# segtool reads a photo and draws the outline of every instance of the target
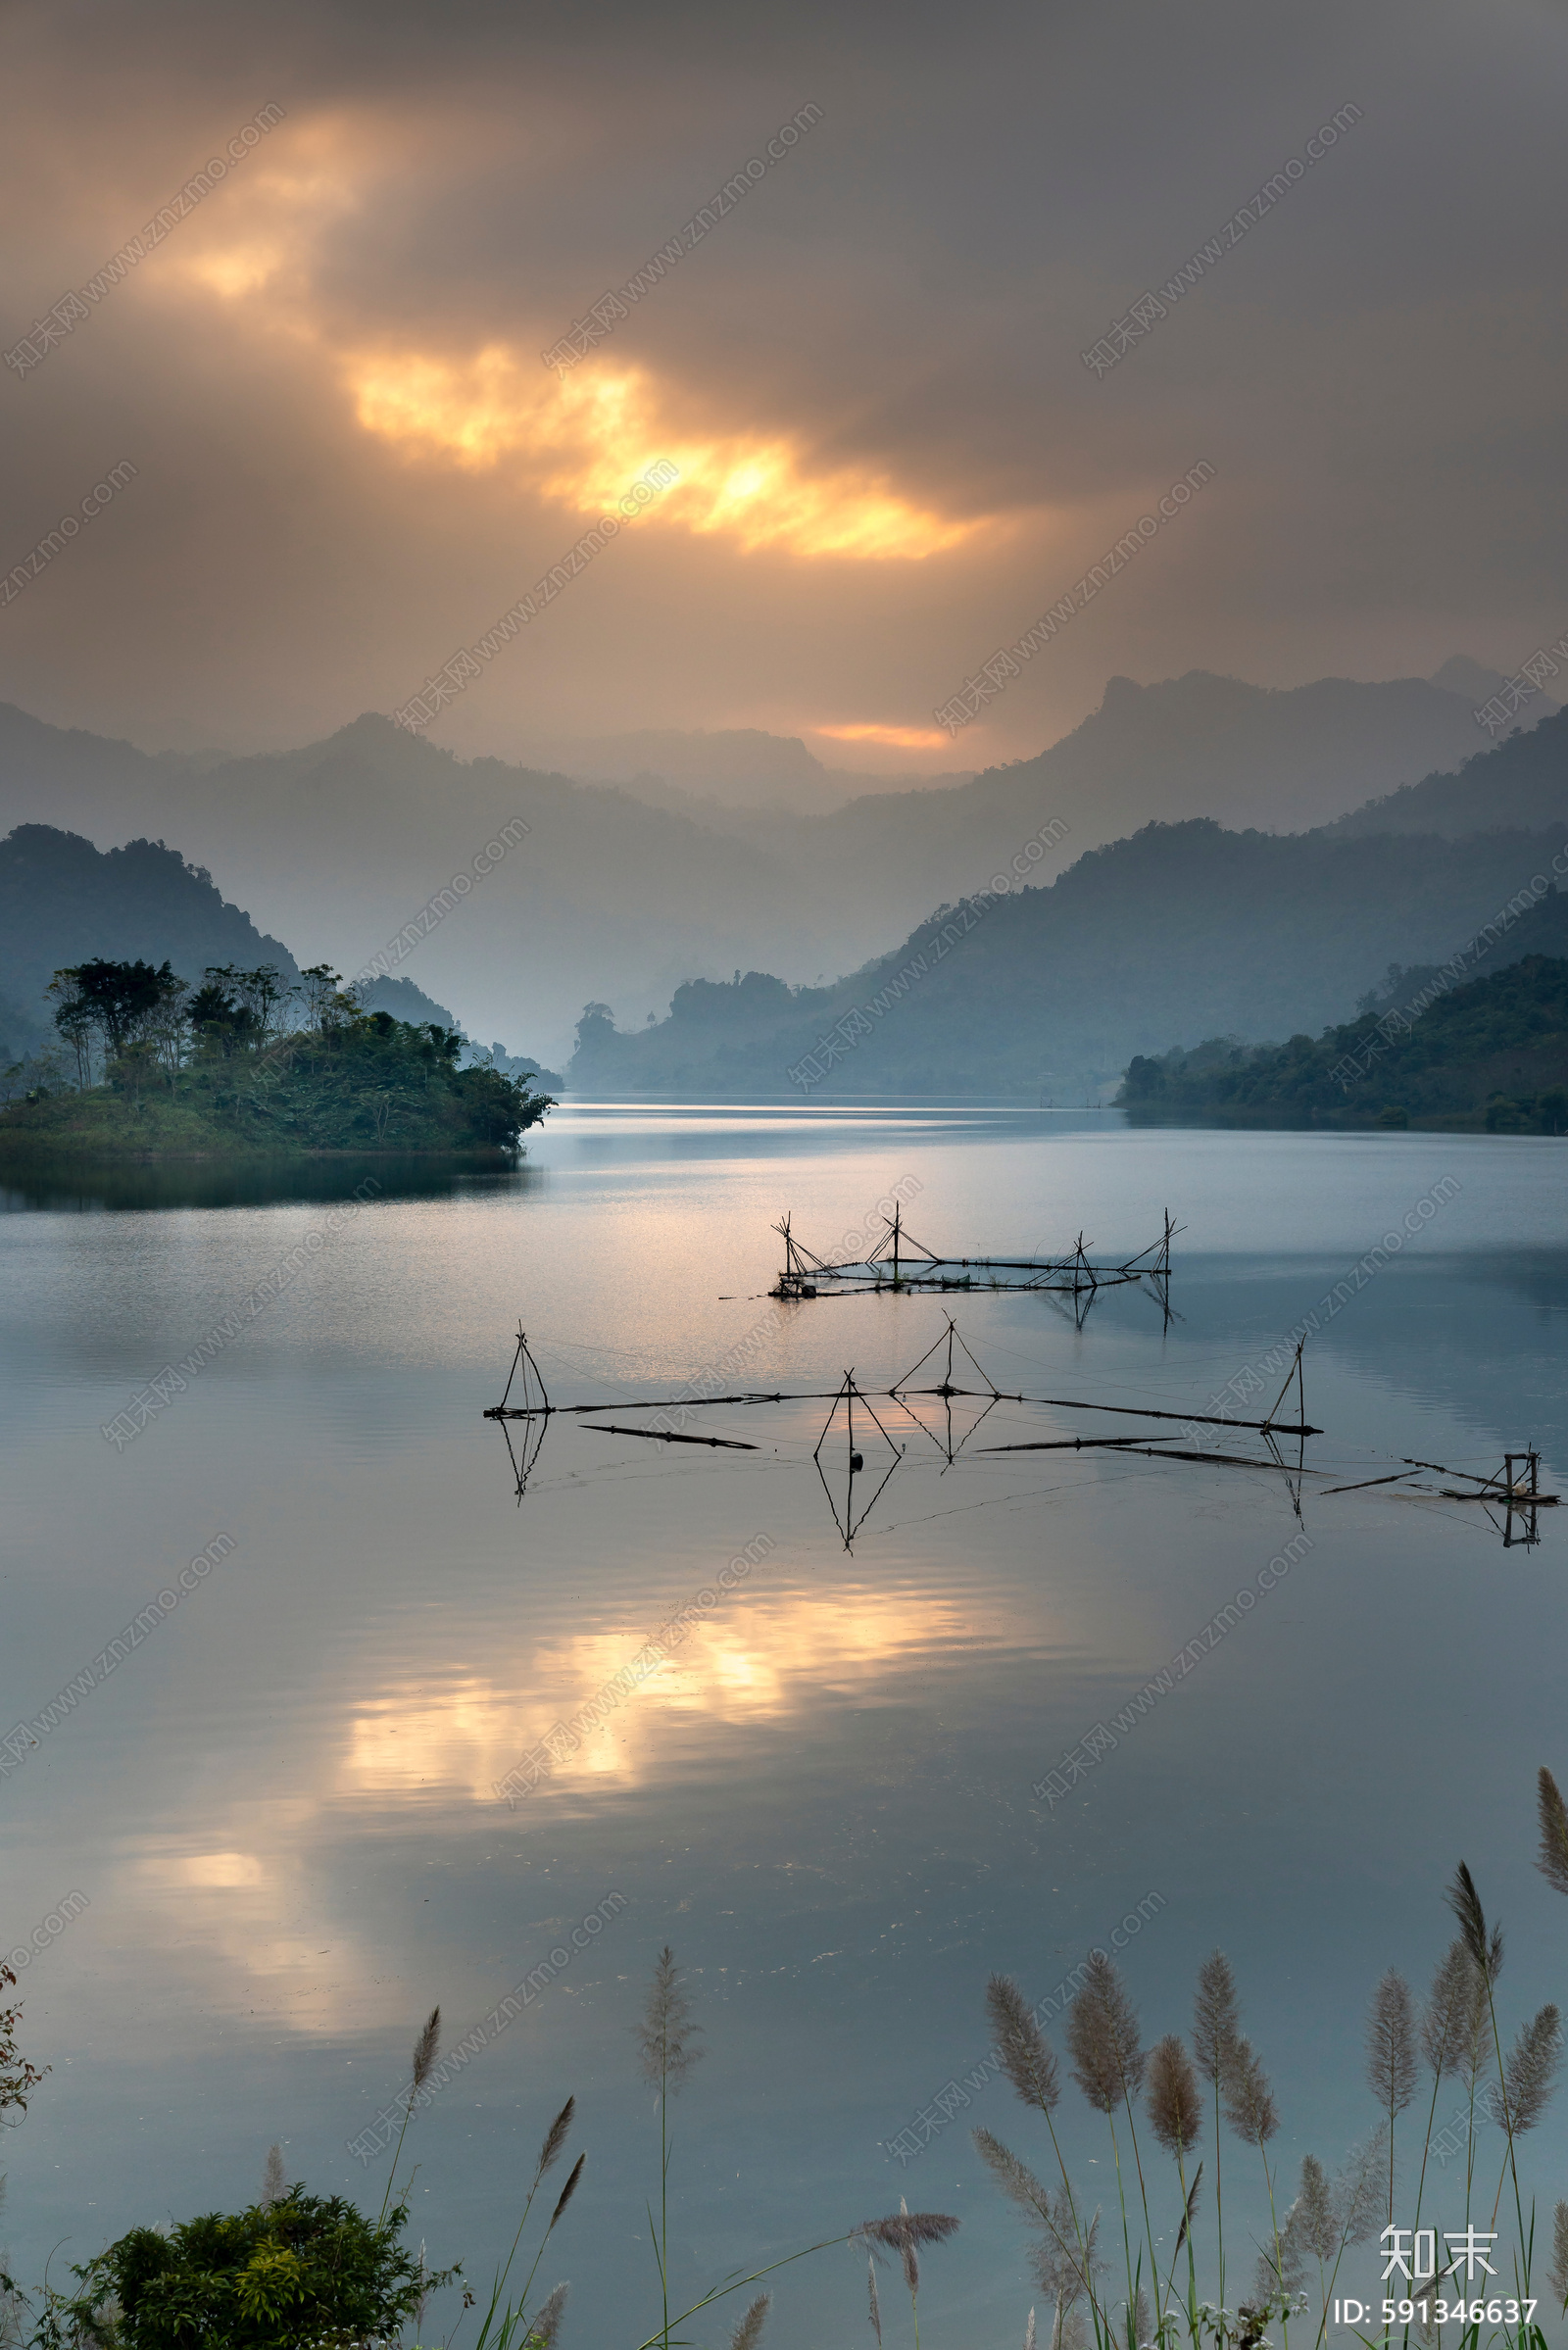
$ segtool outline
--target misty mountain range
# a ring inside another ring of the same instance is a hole
[[[10,1033],[25,1042],[53,967],[90,954],[168,955],[190,976],[206,961],[331,961],[353,974],[428,904],[424,935],[380,984],[388,1003],[554,1058],[587,999],[574,1083],[637,1091],[797,1092],[788,1072],[847,1021],[855,1044],[809,1082],[828,1089],[1098,1093],[1132,1056],[1222,1032],[1262,1038],[1346,1017],[1388,963],[1439,960],[1515,892],[1568,820],[1563,715],[1478,752],[1472,696],[1494,681],[1458,660],[1434,679],[1266,690],[1198,672],[1151,688],[1112,678],[1095,715],[1043,755],[958,783],[872,793],[826,811],[692,800],[701,817],[648,805],[625,788],[451,756],[371,714],[299,752],[250,758],[150,754],[0,708],[0,807],[23,827],[0,852],[0,894],[10,909],[0,966]],[[657,742],[689,785],[730,741],[744,796],[816,764],[802,748],[760,737],[629,738],[628,761]],[[854,966],[849,979],[802,977],[802,936],[824,962]],[[107,841],[157,833],[104,857],[38,820]],[[476,874],[472,859],[507,826],[512,846]],[[662,989],[672,1016],[632,1023]],[[929,909],[964,906],[958,931]]]
[[[792,991],[765,974],[678,990],[668,1021],[625,1035],[591,1007],[570,1075],[577,1087],[696,1097],[1002,1094],[1067,1102],[1107,1098],[1130,1059],[1213,1038],[1281,1039],[1348,1018],[1391,962],[1429,966],[1453,954],[1539,884],[1568,875],[1568,711],[1471,762],[1445,803],[1454,833],[1360,833],[1333,826],[1298,836],[1227,831],[1209,819],[1153,825],[1088,855],[1048,887],[973,901],[931,916],[897,950],[831,988]],[[1496,829],[1493,805],[1532,808],[1530,829]]]
[[[657,753],[667,806],[654,807],[627,785],[586,782],[487,759],[466,762],[371,714],[300,751],[249,756],[152,754],[0,706],[0,817],[64,826],[106,848],[138,836],[164,840],[220,876],[223,892],[302,957],[357,972],[445,890],[449,909],[397,967],[478,1034],[559,1061],[583,1003],[608,1000],[625,1026],[661,1013],[684,981],[762,967],[792,985],[828,983],[899,941],[936,906],[980,892],[1033,842],[1030,869],[1042,880],[1143,823],[1198,816],[1283,832],[1328,821],[1461,761],[1478,744],[1474,701],[1496,680],[1460,659],[1430,679],[1372,684],[1334,679],[1281,691],[1200,673],[1147,687],[1112,678],[1098,711],[1042,755],[950,786],[876,791],[824,809],[805,747],[762,736],[633,737],[596,746],[600,759],[639,769]],[[503,826],[522,820],[528,832],[456,906],[450,888]],[[726,806],[714,794],[723,773],[739,774]],[[1037,844],[1064,826],[1045,856]]]

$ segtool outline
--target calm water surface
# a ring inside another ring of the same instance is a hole
[[[1112,1118],[928,1109],[804,1112],[566,1106],[513,1175],[377,1170],[381,1190],[346,1216],[361,1169],[290,1183],[36,1184],[11,1192],[3,1231],[9,1516],[0,1680],[5,1725],[56,1713],[3,1783],[5,1944],[24,1944],[25,2045],[55,2070],[5,2150],[10,2246],[29,2280],[59,2238],[78,2260],[124,2228],[252,2198],[272,2138],[307,2184],[379,2202],[387,2156],[366,2168],[349,2147],[399,2088],[417,2025],[439,1999],[453,2048],[532,1973],[532,1991],[410,2130],[415,2235],[481,2275],[510,2232],[543,2125],[571,2089],[590,2167],[550,2267],[575,2280],[569,2343],[635,2344],[657,2311],[643,2204],[657,2184],[658,2127],[629,2037],[653,1956],[667,1938],[688,1970],[709,2052],[676,2111],[676,2290],[898,2206],[956,2212],[963,2229],[926,2263],[925,2339],[979,2350],[1019,2339],[1032,2298],[1020,2230],[987,2184],[967,2133],[985,2122],[1043,2167],[1047,2152],[1004,2085],[950,2090],[985,2055],[984,1978],[1002,1968],[1040,1995],[1113,1933],[1149,2035],[1185,2026],[1197,1963],[1222,1942],[1282,2107],[1281,2163],[1340,2155],[1375,2119],[1361,2076],[1362,2011],[1386,1966],[1425,1983],[1448,1934],[1440,1890],[1462,1853],[1510,1928],[1505,2025],[1567,1989],[1568,1911],[1533,1870],[1535,1767],[1567,1768],[1568,1510],[1543,1513],[1540,1546],[1507,1548],[1480,1509],[1383,1490],[1323,1495],[1411,1457],[1480,1470],[1534,1443],[1552,1491],[1568,1473],[1562,1355],[1568,1290],[1562,1146],[1526,1139],[1127,1132]],[[828,1254],[901,1183],[912,1231],[942,1249],[1142,1248],[1167,1203],[1181,1221],[1169,1329],[1144,1290],[1102,1295],[1083,1324],[1044,1296],[953,1300],[960,1332],[1002,1389],[1200,1411],[1317,1308],[1305,1378],[1315,1439],[1299,1522],[1279,1474],[1102,1453],[975,1451],[1118,1423],[1004,1402],[951,1468],[933,1438],[891,1409],[899,1464],[848,1550],[811,1459],[825,1405],[711,1410],[691,1424],[758,1449],[668,1447],[555,1422],[519,1502],[497,1401],[520,1316],[557,1399],[660,1397],[698,1385],[886,1388],[946,1327],[930,1296],[773,1303],[777,1215]],[[513,1809],[495,1790],[749,1544],[754,1560],[652,1677],[611,1700]],[[864,2273],[837,2251],[784,2274],[770,2338],[783,2350],[862,2340]],[[231,1334],[126,1444],[101,1431],[232,1315]],[[104,1676],[109,1645],[220,1535],[233,1548]],[[1228,1606],[1224,1637],[1117,1733],[1117,1714]],[[1568,2187],[1568,2103],[1532,2141],[1532,2174],[1548,2198]],[[1070,2089],[1061,2113],[1085,2179],[1109,2183],[1108,2151]],[[1034,1794],[1070,1749],[1080,1761],[1063,1800]],[[1393,1232],[1392,1262],[1350,1274]],[[1463,2181],[1431,2217],[1459,2224]]]

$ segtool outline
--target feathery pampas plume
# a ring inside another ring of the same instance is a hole
[[[422,2089],[436,2062],[440,2033],[440,2009],[438,2004],[432,2011],[415,2046],[412,2063],[412,2090],[416,2094]]]
[[[955,2217],[933,2213],[909,2213],[902,2198],[900,2214],[861,2223],[852,2232],[852,2239],[863,2240],[874,2253],[877,2246],[899,2254],[906,2283],[911,2295],[918,2290],[918,2247],[943,2241],[956,2231],[960,2222]]]
[[[874,2255],[869,2254],[867,2264],[869,2322],[874,2329],[878,2345],[882,2343],[882,2330]]]
[[[1085,2231],[1081,2229],[1064,2182],[1054,2197],[1020,2159],[985,2128],[973,2130],[973,2142],[1001,2189],[1017,2204],[1035,2229],[1037,2239],[1032,2250],[1036,2277],[1043,2293],[1068,2309],[1081,2296],[1092,2293],[1099,2217],[1097,2213]]]
[[[1020,2206],[1030,2218],[1050,2222],[1052,2209],[1050,2193],[1025,2164],[989,2130],[982,2127],[973,2130],[973,2142],[1002,2190]]]
[[[1292,2230],[1290,2223],[1295,2207],[1279,2236],[1277,2247],[1267,2246],[1259,2252],[1254,2269],[1254,2295],[1259,2303],[1286,2294],[1293,2296],[1301,2289],[1304,2274],[1299,2239]]]
[[[274,2142],[270,2148],[266,2160],[263,2182],[259,2201],[262,2208],[267,2209],[283,2200],[287,2190],[283,2158],[280,2145]]]
[[[682,2087],[693,2066],[706,2052],[696,2045],[703,2029],[692,2021],[691,2002],[682,1988],[672,1950],[667,1944],[658,1956],[642,2024],[636,2029],[644,2076],[655,2085],[673,2093]]]
[[[1067,2038],[1074,2076],[1091,2105],[1108,2116],[1125,2096],[1129,2102],[1142,2083],[1146,2059],[1140,2047],[1138,2021],[1113,1963],[1103,1952],[1092,1951],[1086,1965],[1086,1981],[1067,2012]]]
[[[1438,2079],[1457,2071],[1472,2032],[1478,2003],[1484,1999],[1484,1986],[1463,1937],[1451,1942],[1436,1972],[1421,2027],[1421,2048],[1427,2064]]]
[[[1216,1949],[1200,1968],[1195,2003],[1194,2047],[1199,2069],[1214,2087],[1223,2087],[1229,2057],[1240,2035],[1238,1999],[1232,1971],[1226,1955]]]
[[[564,2281],[555,2287],[532,2322],[522,2350],[553,2350],[569,2289]]]
[[[1404,2109],[1414,2094],[1417,2075],[1413,2006],[1408,1985],[1396,1970],[1387,1971],[1374,1993],[1368,2024],[1367,2079],[1375,2098],[1392,2119]]]
[[[1541,1836],[1540,1869],[1555,1889],[1568,1894],[1568,1809],[1551,1772],[1544,1766],[1539,1771],[1538,1795]]]
[[[1062,2184],[1050,2204],[1050,2220],[1038,2228],[1031,2255],[1038,2286],[1055,2302],[1058,2312],[1071,2312],[1082,2298],[1092,2298],[1092,2279],[1098,2265],[1098,2210],[1081,2237],[1067,2190]]]
[[[1170,2033],[1157,2042],[1150,2056],[1145,2093],[1147,2107],[1154,2134],[1165,2150],[1178,2158],[1195,2143],[1202,2128],[1202,2109],[1197,2075],[1181,2037]]]
[[[1378,1984],[1369,2013],[1367,2042],[1367,2080],[1387,2117],[1389,2151],[1387,2212],[1392,2227],[1395,2191],[1395,2121],[1414,2095],[1417,2074],[1414,2020],[1410,1990],[1402,1976],[1391,1968]]]
[[[1551,2262],[1548,2271],[1548,2281],[1560,2304],[1568,2311],[1568,2203],[1559,2199],[1554,2208]]]
[[[1369,2138],[1351,2153],[1335,2178],[1333,2192],[1334,2213],[1343,2246],[1357,2245],[1368,2240],[1383,2220],[1382,2179],[1388,2127],[1382,2123]]]
[[[1468,2024],[1468,2030],[1461,2046],[1459,2070],[1471,2094],[1475,2092],[1482,2075],[1491,2071],[1494,2056],[1494,2044],[1490,2001],[1486,1981],[1472,1968],[1475,1978],[1476,1993]]]
[[[1024,2350],[1036,2350],[1036,2315],[1033,2306],[1029,2312],[1024,2342]]]
[[[1279,2122],[1271,2088],[1259,2061],[1246,2036],[1238,2036],[1231,2047],[1223,2089],[1227,2117],[1238,2134],[1260,2147],[1277,2132]]]
[[[1503,2083],[1494,2083],[1488,2095],[1489,2110],[1494,2123],[1515,2137],[1535,2128],[1549,2101],[1562,2052],[1562,2034],[1558,2008],[1548,2003],[1519,2032],[1505,2062]]]
[[[1073,2214],[1065,2186],[1056,2191],[1051,2227],[1039,2234],[1034,2250],[1035,2274],[1043,2291],[1049,2292],[1056,2303],[1059,2317],[1072,2313],[1081,2299],[1093,2299],[1092,2283],[1096,2271],[1103,2266],[1098,2255],[1099,2210],[1094,2214],[1082,2235],[1081,2247],[1074,2229]]]
[[[986,2004],[1000,2061],[1020,2099],[1050,2116],[1059,2099],[1060,2091],[1056,2061],[1018,1986],[1008,1978],[993,1974],[987,1986]]]
[[[757,2350],[760,2341],[763,2326],[770,2304],[770,2296],[764,2293],[758,2296],[750,2306],[730,2339],[730,2350]]]
[[[575,2192],[585,2165],[586,2158],[584,2154],[579,2156],[564,2186],[553,2213],[546,2233],[551,2231],[565,2210]]]
[[[558,2159],[564,2148],[574,2113],[575,2096],[568,2096],[567,2100],[549,2128],[541,2147],[536,2170],[536,2181],[541,2179]]]
[[[1316,2157],[1308,2153],[1302,2159],[1300,2191],[1291,2213],[1288,2225],[1294,2228],[1301,2247],[1321,2263],[1331,2263],[1338,2253],[1340,2233],[1327,2176]]]
[[[1050,2350],[1086,2350],[1086,2335],[1081,2312],[1074,2308],[1058,2305],[1054,2319]]]
[[[909,2216],[906,2199],[901,2195],[900,2214],[906,2226],[900,2248],[903,2270],[906,2287],[912,2299],[917,2295],[919,2283],[919,2267],[915,2237],[907,2226]]]
[[[432,2010],[415,2045],[412,2060],[412,2081],[410,2088],[401,2099],[404,2111],[377,2226],[385,2218],[405,2135],[416,2105],[430,2101],[421,2092],[435,2065],[440,2035],[440,2008],[438,2003]]]
[[[1446,1898],[1459,1923],[1462,1937],[1473,1963],[1489,1986],[1495,1983],[1503,1959],[1503,1937],[1500,1926],[1493,1928],[1489,1933],[1479,1893],[1466,1864],[1461,1859]]]

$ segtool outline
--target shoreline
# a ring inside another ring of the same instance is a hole
[[[0,1174],[9,1163],[30,1160],[88,1162],[106,1168],[174,1165],[219,1167],[272,1164],[305,1165],[320,1162],[460,1161],[501,1169],[515,1166],[525,1155],[525,1145],[514,1150],[455,1147],[358,1147],[238,1148],[231,1150],[179,1148],[127,1150],[94,1144],[0,1135]]]

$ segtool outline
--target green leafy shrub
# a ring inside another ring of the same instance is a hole
[[[397,2205],[382,2222],[371,2222],[342,2197],[315,2197],[296,2184],[277,2201],[258,2203],[236,2216],[211,2214],[178,2226],[169,2234],[137,2228],[119,2239],[83,2273],[90,2301],[101,2309],[111,2294],[121,2310],[117,2337],[130,2350],[273,2350],[284,2344],[338,2350],[394,2336],[426,2296],[458,2274],[424,2272],[401,2241],[408,2206]]]

